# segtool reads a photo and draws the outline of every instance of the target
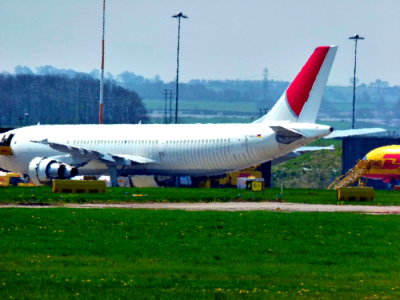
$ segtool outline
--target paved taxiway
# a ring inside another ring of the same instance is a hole
[[[80,208],[110,208],[133,209],[156,209],[177,210],[200,211],[274,211],[297,212],[349,212],[356,213],[379,214],[400,214],[400,206],[381,206],[359,205],[335,205],[313,204],[286,203],[276,202],[228,202],[224,203],[216,202],[210,203],[132,203],[110,204],[67,204],[54,206],[16,205],[0,205],[0,208],[11,207],[49,208],[59,207]]]

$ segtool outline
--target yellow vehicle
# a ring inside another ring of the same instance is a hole
[[[202,180],[194,185],[202,188],[219,187],[238,187],[238,178],[246,178],[253,179],[262,178],[262,174],[261,171],[257,171],[258,166],[254,166],[252,167],[237,171],[230,172],[220,176],[209,176],[206,180]]]
[[[34,186],[34,184],[27,182],[20,173],[5,173],[5,174],[0,176],[0,187],[13,186]]]
[[[105,181],[99,180],[64,180],[54,179],[52,185],[52,192],[55,193],[106,193],[106,185]]]

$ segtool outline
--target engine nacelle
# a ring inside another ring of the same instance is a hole
[[[36,157],[30,162],[29,167],[29,176],[31,181],[36,185],[44,184],[54,179],[68,179],[77,175],[78,175],[78,169],[67,164],[50,158]]]

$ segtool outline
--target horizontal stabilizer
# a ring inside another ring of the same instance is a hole
[[[289,144],[294,142],[299,139],[303,137],[303,135],[299,134],[296,130],[290,129],[280,126],[270,126],[270,127],[276,134],[276,141],[282,144]]]
[[[297,139],[302,137],[309,138],[320,138],[329,134],[333,131],[333,128],[329,126],[312,123],[280,123],[283,125],[278,125],[270,126],[270,128],[274,130],[277,135],[287,137],[297,137]]]

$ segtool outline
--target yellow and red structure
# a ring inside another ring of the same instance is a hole
[[[381,180],[387,183],[392,183],[395,181],[400,179],[400,145],[391,145],[377,148],[369,152],[364,158],[364,160],[368,161],[368,167],[366,173],[362,176],[370,179]]]
[[[376,148],[367,153],[363,159],[358,161],[356,165],[345,174],[335,179],[328,187],[328,189],[336,189],[347,187],[360,180],[363,178],[367,179],[380,180],[388,184],[393,184],[398,180],[400,180],[400,145],[390,145]]]

